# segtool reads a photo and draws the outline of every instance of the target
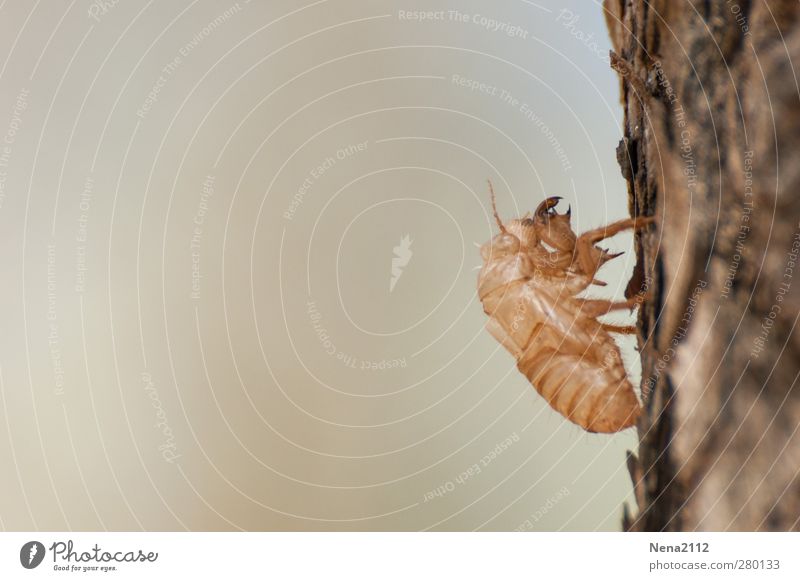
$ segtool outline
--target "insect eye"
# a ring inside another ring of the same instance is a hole
[[[495,238],[492,244],[492,252],[497,253],[515,253],[519,251],[520,244],[519,240],[516,236],[509,234],[502,234]]]

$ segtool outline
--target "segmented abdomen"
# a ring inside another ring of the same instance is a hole
[[[594,318],[581,315],[579,302],[565,293],[556,294],[545,280],[541,285],[525,276],[523,267],[515,279],[502,284],[488,270],[482,273],[479,295],[489,319],[486,329],[516,358],[518,368],[556,411],[588,431],[610,433],[633,426],[640,412],[640,406],[621,360],[619,349],[611,337]]]
[[[591,432],[613,433],[634,425],[640,412],[640,406],[624,369],[618,359],[609,365],[599,364],[586,356],[566,355],[550,349],[537,349],[532,342],[518,361],[518,368],[554,409],[570,420]]]

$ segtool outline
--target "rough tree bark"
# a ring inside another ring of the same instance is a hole
[[[606,18],[613,45],[612,65],[620,74],[625,121],[617,158],[628,181],[632,215],[656,215],[660,227],[637,238],[640,270],[628,290],[631,294],[646,285],[653,296],[640,311],[640,344],[643,366],[642,390],[646,411],[639,424],[640,449],[628,458],[639,510],[625,511],[625,530],[800,530],[800,333],[796,330],[800,308],[800,95],[796,66],[800,66],[800,7],[796,0],[605,0]]]

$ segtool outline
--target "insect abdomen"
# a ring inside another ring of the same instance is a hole
[[[567,298],[562,299],[560,308],[544,288],[532,293],[530,280],[523,284],[517,281],[494,289],[481,297],[486,312],[490,318],[486,328],[516,358],[518,368],[555,410],[571,421],[592,432],[612,433],[633,426],[640,412],[640,406],[621,360],[619,349],[610,336],[596,321],[580,317],[576,320],[565,313],[578,308]]]
[[[538,349],[534,346],[525,351],[518,361],[518,367],[539,393],[557,412],[590,432],[613,433],[634,425],[640,412],[640,406],[624,369],[618,360],[611,365],[601,365],[585,355],[562,354],[551,348]]]

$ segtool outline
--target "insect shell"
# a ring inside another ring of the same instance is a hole
[[[585,299],[574,296],[593,284],[604,286],[595,276],[604,263],[622,254],[611,254],[594,244],[623,230],[640,228],[652,222],[653,218],[625,219],[577,236],[570,225],[571,209],[561,215],[554,210],[560,197],[549,197],[538,206],[533,216],[502,223],[497,213],[494,192],[490,183],[493,211],[501,232],[480,248],[484,264],[478,278],[478,295],[489,318],[486,329],[516,358],[518,368],[552,407],[566,418],[590,432],[614,433],[634,425],[642,409],[622,363],[620,352],[610,333],[633,334],[636,329],[602,323],[596,318],[615,310],[632,309],[642,298],[619,302]]]

